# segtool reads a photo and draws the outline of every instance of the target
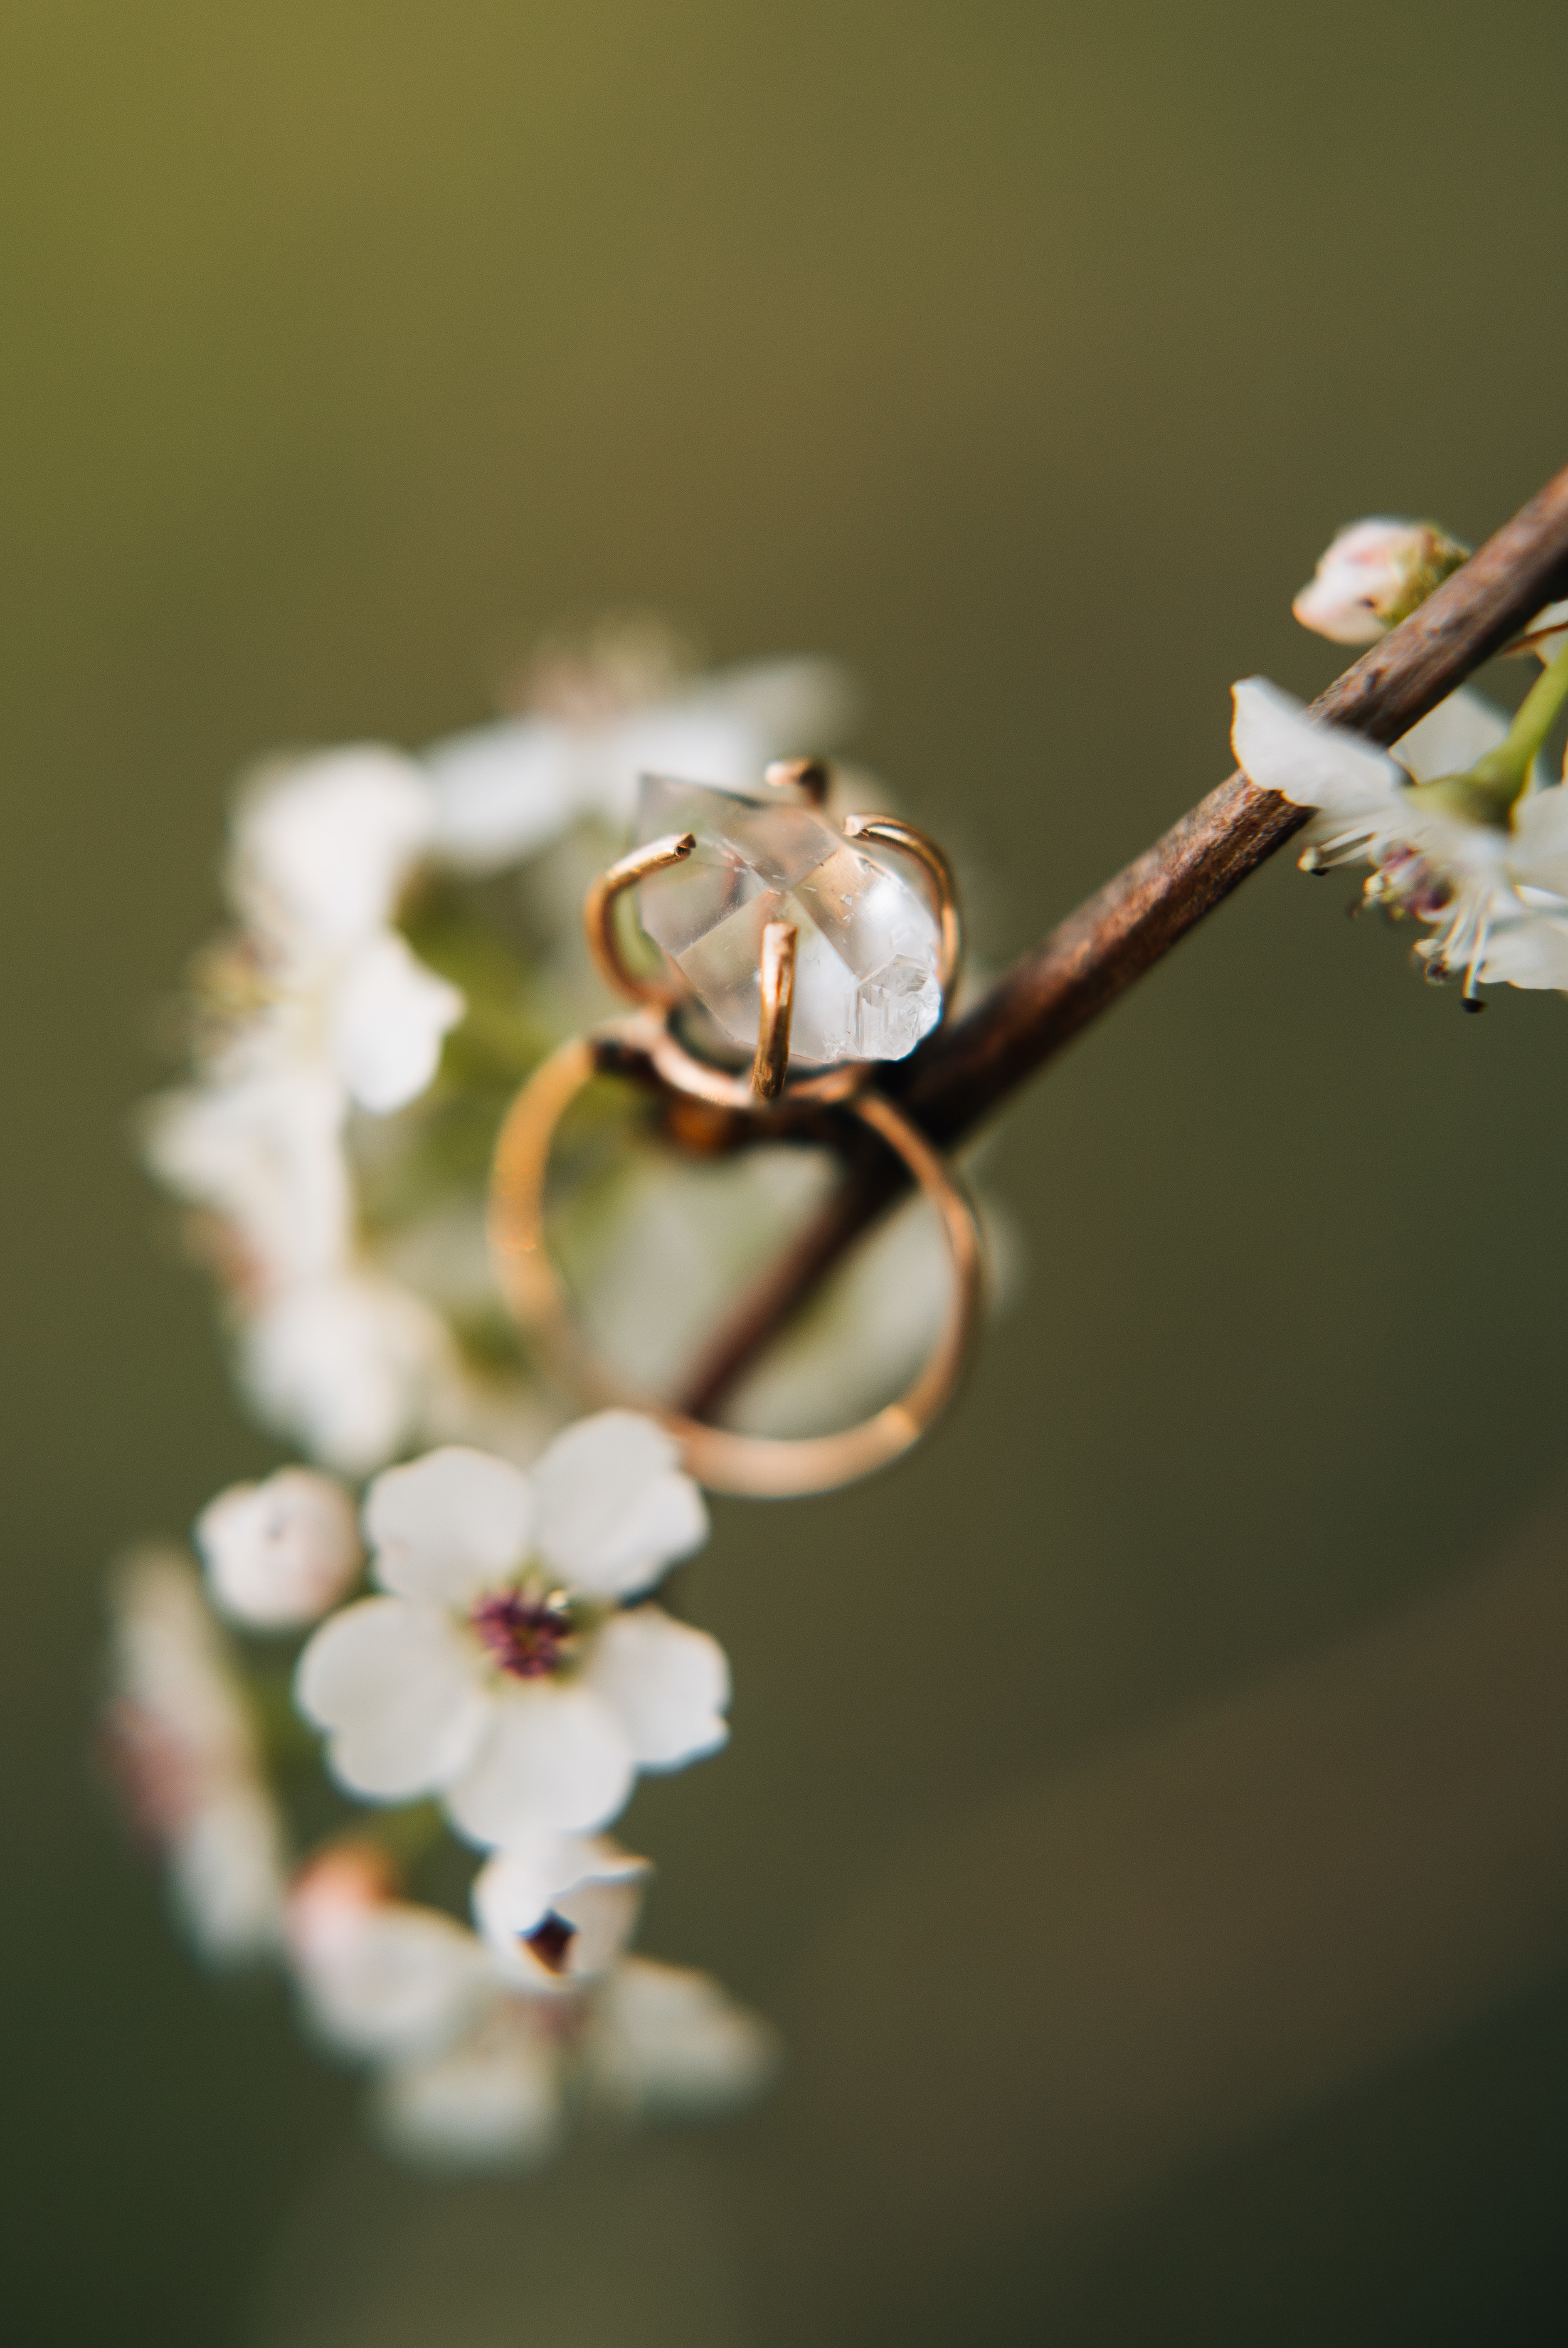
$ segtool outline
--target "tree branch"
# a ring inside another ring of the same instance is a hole
[[[1220,903],[1306,821],[1309,812],[1235,773],[1016,963],[966,1014],[885,1073],[881,1082],[926,1136],[945,1148],[961,1142],[1018,1086]],[[1568,592],[1568,469],[1564,469],[1406,621],[1366,654],[1312,705],[1315,713],[1388,745],[1511,641],[1542,606]],[[713,1417],[737,1382],[906,1182],[892,1154],[856,1149],[832,1198],[748,1297],[699,1367],[679,1406],[694,1416]]]

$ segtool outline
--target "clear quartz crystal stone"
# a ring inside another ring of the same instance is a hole
[[[790,1056],[810,1063],[903,1058],[936,1023],[940,1010],[940,929],[912,872],[848,842],[811,807],[784,789],[751,794],[645,775],[641,786],[638,838],[642,843],[673,832],[694,832],[698,845],[690,858],[640,884],[642,924],[730,1039],[754,1049],[758,1030],[761,937],[768,922],[788,921],[798,932]]]

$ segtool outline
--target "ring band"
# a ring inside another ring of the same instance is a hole
[[[870,1087],[852,1091],[834,1104],[834,1111],[869,1128],[898,1156],[939,1218],[954,1276],[943,1328],[923,1369],[903,1395],[855,1426],[833,1434],[795,1438],[755,1437],[722,1428],[632,1396],[589,1352],[571,1313],[565,1289],[548,1251],[544,1226],[545,1183],[553,1138],[567,1108],[615,1050],[647,1054],[665,1080],[669,1033],[665,1017],[646,1011],[563,1045],[542,1065],[513,1101],[502,1126],[495,1153],[490,1206],[490,1238],[500,1282],[509,1308],[586,1402],[648,1409],[681,1444],[689,1473],[711,1490],[753,1497],[797,1496],[833,1489],[871,1474],[911,1448],[944,1407],[961,1378],[979,1310],[983,1254],[973,1207],[939,1153],[892,1102]],[[745,1097],[738,1082],[726,1106],[738,1106]]]

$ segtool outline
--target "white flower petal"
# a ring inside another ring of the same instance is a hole
[[[571,749],[562,727],[545,719],[531,718],[479,727],[436,743],[425,754],[435,805],[434,852],[449,866],[463,872],[486,873],[531,855],[555,838],[576,813]]]
[[[537,1992],[557,1989],[603,1971],[618,1957],[634,1928],[649,1864],[603,1838],[544,1837],[494,1855],[479,1872],[470,1893],[476,1924],[511,1978]],[[552,1916],[572,1929],[572,1939],[559,1963],[547,1963],[528,1946],[528,1939]]]
[[[1523,883],[1568,897],[1568,786],[1557,785],[1534,793],[1516,802],[1512,814],[1510,863],[1515,877]]]
[[[1418,783],[1433,780],[1467,771],[1504,740],[1511,723],[1506,714],[1468,687],[1456,690],[1393,745],[1393,755]]]
[[[619,1965],[600,1992],[592,2050],[591,2085],[595,2099],[628,2117],[649,2113],[711,2113],[742,2105],[766,2087],[778,2067],[778,2035],[763,2020],[741,2008],[709,1975],[635,1957]]]
[[[1309,716],[1303,705],[1264,677],[1243,680],[1233,687],[1235,713],[1231,743],[1240,768],[1260,788],[1274,790],[1292,801],[1338,815],[1381,808],[1397,808],[1404,772],[1380,751],[1345,728],[1326,725]]]
[[[494,1972],[483,1943],[449,1915],[410,1903],[388,1900],[368,1904],[350,1928],[297,1953],[294,1967],[311,2019],[326,2043],[350,2054],[386,2058],[427,2053],[450,2043],[494,1994]]]
[[[208,1584],[219,1607],[233,1620],[259,1628],[292,1628],[315,1622],[344,1597],[357,1574],[361,1554],[355,1509],[347,1492],[334,1479],[308,1469],[286,1468],[262,1482],[232,1486],[211,1501],[196,1522],[195,1539],[206,1564]]]
[[[368,1490],[365,1514],[366,1534],[376,1552],[375,1575],[383,1587],[406,1597],[461,1607],[518,1570],[527,1559],[536,1507],[529,1478],[511,1463],[476,1450],[452,1445],[381,1474]]]
[[[111,1592],[114,1678],[119,1694],[171,1740],[199,1776],[242,1776],[254,1769],[254,1742],[251,1723],[230,1658],[227,1643],[204,1600],[197,1575],[184,1555],[154,1548],[135,1552],[118,1569]]]
[[[705,684],[705,696],[727,714],[745,722],[760,746],[763,757],[807,750],[821,751],[842,743],[854,726],[860,700],[852,677],[838,662],[820,656],[804,655],[735,664],[711,673]],[[756,779],[752,771],[716,778],[748,784]]]
[[[422,1093],[438,1071],[443,1037],[462,1017],[467,1004],[459,991],[420,963],[401,934],[387,929],[359,946],[336,983],[330,1014],[333,1056],[346,1089],[361,1107],[376,1114],[389,1113]]]
[[[335,1615],[316,1632],[300,1657],[295,1684],[296,1701],[306,1716],[331,1735],[330,1761],[334,1773],[349,1790],[374,1799],[398,1800],[438,1789],[463,1771],[481,1738],[490,1706],[480,1679],[478,1651],[438,1609],[395,1597],[364,1600]]]
[[[567,1982],[595,1978],[618,1962],[637,1927],[644,1890],[634,1876],[618,1880],[584,1880],[562,1895],[552,1912],[571,1929],[572,1938],[564,1955],[562,1977]]]
[[[1532,650],[1537,653],[1543,663],[1549,663],[1568,641],[1568,600],[1560,600],[1547,605],[1535,614],[1524,633]]]
[[[503,1847],[525,1842],[543,1831],[575,1832],[605,1824],[623,1807],[634,1780],[634,1760],[617,1715],[583,1682],[562,1684],[543,1680],[506,1687],[495,1700],[491,1730],[470,1766],[447,1792],[447,1807],[459,1832],[481,1846]]]
[[[314,1276],[336,1268],[348,1245],[353,1216],[349,1175],[342,1141],[344,1107],[339,1086],[325,1071],[286,1066],[248,1068],[233,1076],[163,1096],[150,1104],[144,1126],[144,1149],[150,1170],[178,1196],[211,1210],[234,1226],[252,1274],[266,1285]]]
[[[559,2141],[563,2121],[556,2044],[523,2000],[499,2007],[483,2025],[442,2055],[394,2066],[379,2083],[376,2104],[377,2128],[390,2147],[405,2157],[438,2171],[470,2172],[525,2167],[544,2157]]]
[[[532,1472],[538,1508],[537,1539],[540,1552],[552,1569],[576,1588],[601,1596],[616,1596],[647,1586],[666,1564],[699,1547],[708,1532],[706,1507],[695,1483],[679,1469],[679,1447],[656,1422],[642,1414],[613,1409],[581,1421],[552,1443]]]
[[[346,747],[257,776],[234,812],[229,882],[231,894],[243,916],[293,948],[344,951],[387,922],[406,874],[428,840],[434,812],[428,779],[415,763],[391,749],[371,745]]]
[[[542,1924],[555,1897],[581,1877],[582,1853],[592,1846],[591,1838],[542,1833],[491,1857],[476,1876],[469,1894],[476,1922],[488,1940],[503,1947]]]
[[[237,1774],[205,1784],[170,1850],[172,1887],[179,1910],[199,1954],[223,1964],[272,1952],[281,1941],[284,1910],[284,1881],[281,1823],[273,1801],[257,1776]]]
[[[352,1477],[372,1472],[440,1413],[444,1400],[460,1383],[450,1335],[438,1313],[392,1282],[366,1273],[346,1272],[299,1283],[267,1298],[241,1329],[241,1376],[257,1409],[280,1430],[294,1435],[325,1463]]]
[[[614,1616],[599,1634],[584,1677],[620,1719],[640,1768],[674,1769],[721,1747],[729,1734],[723,1715],[730,1698],[730,1677],[725,1652],[709,1634],[674,1620],[656,1606],[645,1605]]]
[[[1524,989],[1553,989],[1568,991],[1568,919],[1538,918],[1492,932],[1479,975],[1486,983],[1505,982]]]

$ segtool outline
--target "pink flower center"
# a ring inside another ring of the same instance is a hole
[[[570,1606],[560,1597],[535,1599],[510,1592],[485,1597],[475,1605],[469,1618],[483,1646],[504,1672],[525,1680],[554,1674],[574,1657],[576,1632]]]

